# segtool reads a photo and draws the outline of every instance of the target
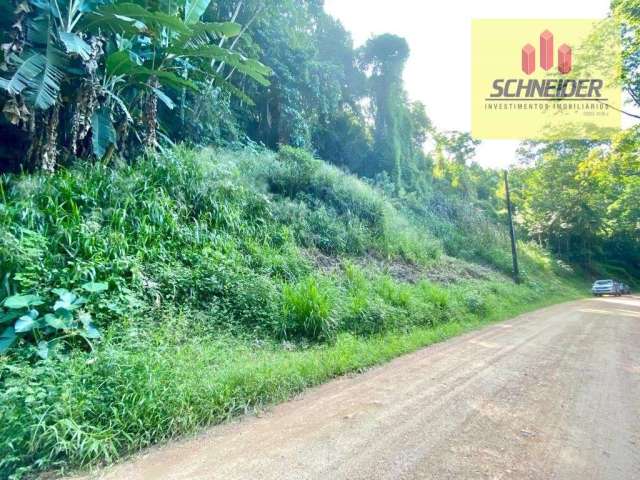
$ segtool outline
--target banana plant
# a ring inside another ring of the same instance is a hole
[[[99,28],[112,31],[117,37],[118,48],[108,53],[105,62],[105,72],[107,79],[117,78],[123,80],[120,96],[128,98],[127,104],[137,109],[132,115],[140,119],[139,126],[144,132],[142,142],[146,147],[155,148],[158,144],[158,101],[169,110],[173,110],[177,102],[171,97],[177,93],[184,99],[186,90],[198,95],[204,83],[212,82],[244,100],[248,105],[254,102],[215,71],[211,60],[224,61],[231,65],[240,73],[246,75],[262,85],[269,85],[270,69],[259,62],[215,45],[219,39],[233,37],[241,33],[241,26],[233,22],[201,22],[201,18],[211,0],[187,0],[183,2],[160,2],[160,10],[151,11],[138,4],[122,2],[100,8],[88,18],[87,29]],[[113,132],[113,128],[108,126],[100,131]],[[107,120],[106,116],[100,116],[101,124]]]
[[[24,94],[34,108],[45,110],[53,106],[57,102],[63,81],[71,76],[78,75],[78,70],[73,68],[73,61],[76,57],[84,61],[89,61],[94,48],[84,39],[84,32],[78,31],[80,22],[90,10],[107,1],[72,0],[67,2],[63,0],[30,0],[26,6],[33,14],[27,26],[27,42],[30,47],[21,57],[10,55],[8,61],[16,67],[12,77],[3,81],[0,85],[11,95]]]
[[[32,164],[45,170],[54,170],[61,147],[67,147],[73,154],[77,154],[77,143],[88,136],[91,128],[89,122],[96,104],[95,76],[99,66],[103,42],[99,35],[86,31],[83,27],[83,19],[95,9],[107,4],[111,0],[21,0],[19,11],[28,15],[23,27],[26,31],[24,49],[19,55],[11,51],[4,62],[11,72],[11,78],[0,79],[0,87],[7,92],[15,106],[10,112],[17,112],[28,118],[13,119],[13,124],[30,124],[31,146],[27,154]],[[72,117],[71,126],[63,124],[69,132],[66,145],[60,145],[59,124],[67,116]]]
[[[40,162],[42,168],[52,170],[59,151],[64,150],[75,156],[83,156],[87,147],[98,158],[111,155],[117,144],[133,134],[140,144],[155,148],[158,144],[158,101],[171,111],[177,102],[171,96],[189,91],[197,95],[202,84],[215,84],[250,103],[250,99],[212,68],[216,61],[226,63],[240,73],[263,85],[269,85],[270,70],[259,62],[219,46],[219,39],[232,37],[241,33],[241,26],[232,22],[202,22],[201,18],[212,0],[166,0],[129,2],[113,0],[22,0],[22,11],[28,11],[26,47],[20,54],[10,53],[5,60],[12,76],[0,79],[0,89],[5,90],[16,105],[7,112],[25,112],[35,118],[30,129],[36,133],[28,157],[47,159]],[[58,133],[58,123],[70,118],[72,123]],[[138,126],[144,130],[144,135],[138,135]]]
[[[144,99],[141,108],[145,133],[145,145],[152,148],[157,146],[158,110],[158,100],[169,110],[174,110],[176,102],[171,96],[171,92],[184,94],[187,90],[197,94],[204,83],[212,81],[251,104],[250,99],[226,80],[213,69],[211,60],[225,61],[236,68],[238,72],[244,74],[263,85],[269,85],[270,69],[258,62],[216,45],[218,38],[231,37],[240,34],[241,26],[232,22],[201,22],[200,18],[211,0],[186,0],[181,8],[175,8],[176,2],[170,2],[166,10],[153,14],[137,4],[116,4],[98,12],[112,14],[116,11],[123,13],[130,20],[127,25],[115,26],[121,29],[118,34],[125,38],[132,25],[140,31],[129,38],[127,47],[111,53],[105,61],[107,75],[125,78],[130,83],[131,97]],[[95,18],[94,23],[101,23],[101,19]]]

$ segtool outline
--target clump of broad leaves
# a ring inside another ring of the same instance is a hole
[[[108,288],[107,283],[91,282],[84,284],[77,292],[59,288],[51,290],[53,301],[48,301],[39,295],[31,294],[17,294],[5,298],[0,307],[0,325],[5,326],[0,335],[0,354],[4,354],[17,343],[30,346],[32,352],[40,358],[45,359],[63,344],[79,340],[86,344],[89,349],[93,349],[93,342],[102,336],[85,306]]]

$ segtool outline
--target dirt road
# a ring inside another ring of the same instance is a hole
[[[195,438],[151,450],[124,464],[96,474],[92,478],[117,479],[222,479],[548,479],[640,479],[640,296],[586,300],[547,308],[425,349],[358,376],[340,379],[311,390],[298,399],[279,406],[257,418],[252,417],[214,428]]]

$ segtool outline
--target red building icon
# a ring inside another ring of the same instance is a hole
[[[544,30],[540,36],[540,67],[544,70],[550,70],[554,64],[554,39],[553,34],[548,30]],[[526,44],[522,49],[522,69],[525,74],[530,75],[535,71],[536,65],[536,49],[530,44]],[[566,44],[562,44],[558,50],[558,71],[562,74],[566,74],[570,72],[572,68],[572,49]]]
[[[522,49],[522,69],[528,76],[535,71],[535,48],[530,44],[526,44]]]
[[[540,65],[543,70],[548,70],[553,67],[554,59],[553,38],[553,34],[549,30],[545,30],[540,36]]]
[[[561,74],[566,74],[570,72],[572,68],[572,52],[571,48],[566,44],[562,44],[558,50],[558,69]]]

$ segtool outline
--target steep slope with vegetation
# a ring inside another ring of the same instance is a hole
[[[428,194],[434,182],[447,185],[450,191],[483,201],[488,210],[503,215],[496,174],[470,164],[477,142],[468,133],[440,131],[430,120],[426,106],[409,98],[401,78],[411,51],[405,39],[392,34],[375,35],[361,46],[354,46],[350,33],[324,10],[322,0],[69,0],[14,0],[0,3],[0,136],[8,140],[0,145],[0,171],[39,170],[51,171],[78,161],[108,160],[116,155],[132,161],[146,149],[155,150],[178,143],[236,148],[255,143],[276,150],[281,144],[305,148],[325,160],[356,174],[388,183],[396,194]],[[513,189],[520,232],[569,261],[583,265],[594,276],[611,273],[631,283],[640,270],[639,215],[637,205],[639,144],[636,128],[603,142],[567,141],[523,145],[523,161]],[[623,65],[618,79],[630,102],[638,107],[640,54],[638,0],[614,0],[610,14],[622,25]],[[547,191],[563,193],[551,198]]]
[[[23,478],[42,472],[108,462],[139,449],[287,397],[331,377],[358,370],[484,323],[585,293],[583,267],[592,275],[605,271],[630,279],[639,268],[638,155],[637,128],[603,143],[567,142],[523,145],[523,162],[513,175],[523,283],[511,282],[511,256],[500,173],[471,163],[478,142],[465,132],[440,131],[429,121],[426,106],[410,100],[401,78],[410,52],[406,40],[391,34],[378,35],[356,48],[344,27],[324,12],[321,0],[69,0],[15,0],[0,3],[0,102],[3,114],[0,130],[0,266],[0,477]],[[614,11],[624,19],[626,68],[621,82],[635,100],[638,81],[637,0],[614,1]]]
[[[444,209],[440,194],[402,200],[299,151],[285,146],[277,156],[267,151],[195,151],[180,149],[128,165],[81,165],[52,175],[4,176],[0,184],[0,255],[3,278],[3,324],[12,315],[38,311],[33,323],[3,334],[0,361],[0,439],[0,472],[5,476],[113,460],[126,453],[283,398],[330,377],[363,368],[477,325],[544,304],[578,296],[580,283],[568,268],[533,245],[521,244],[525,282],[517,287],[509,280],[509,242],[501,228],[451,195]]]

